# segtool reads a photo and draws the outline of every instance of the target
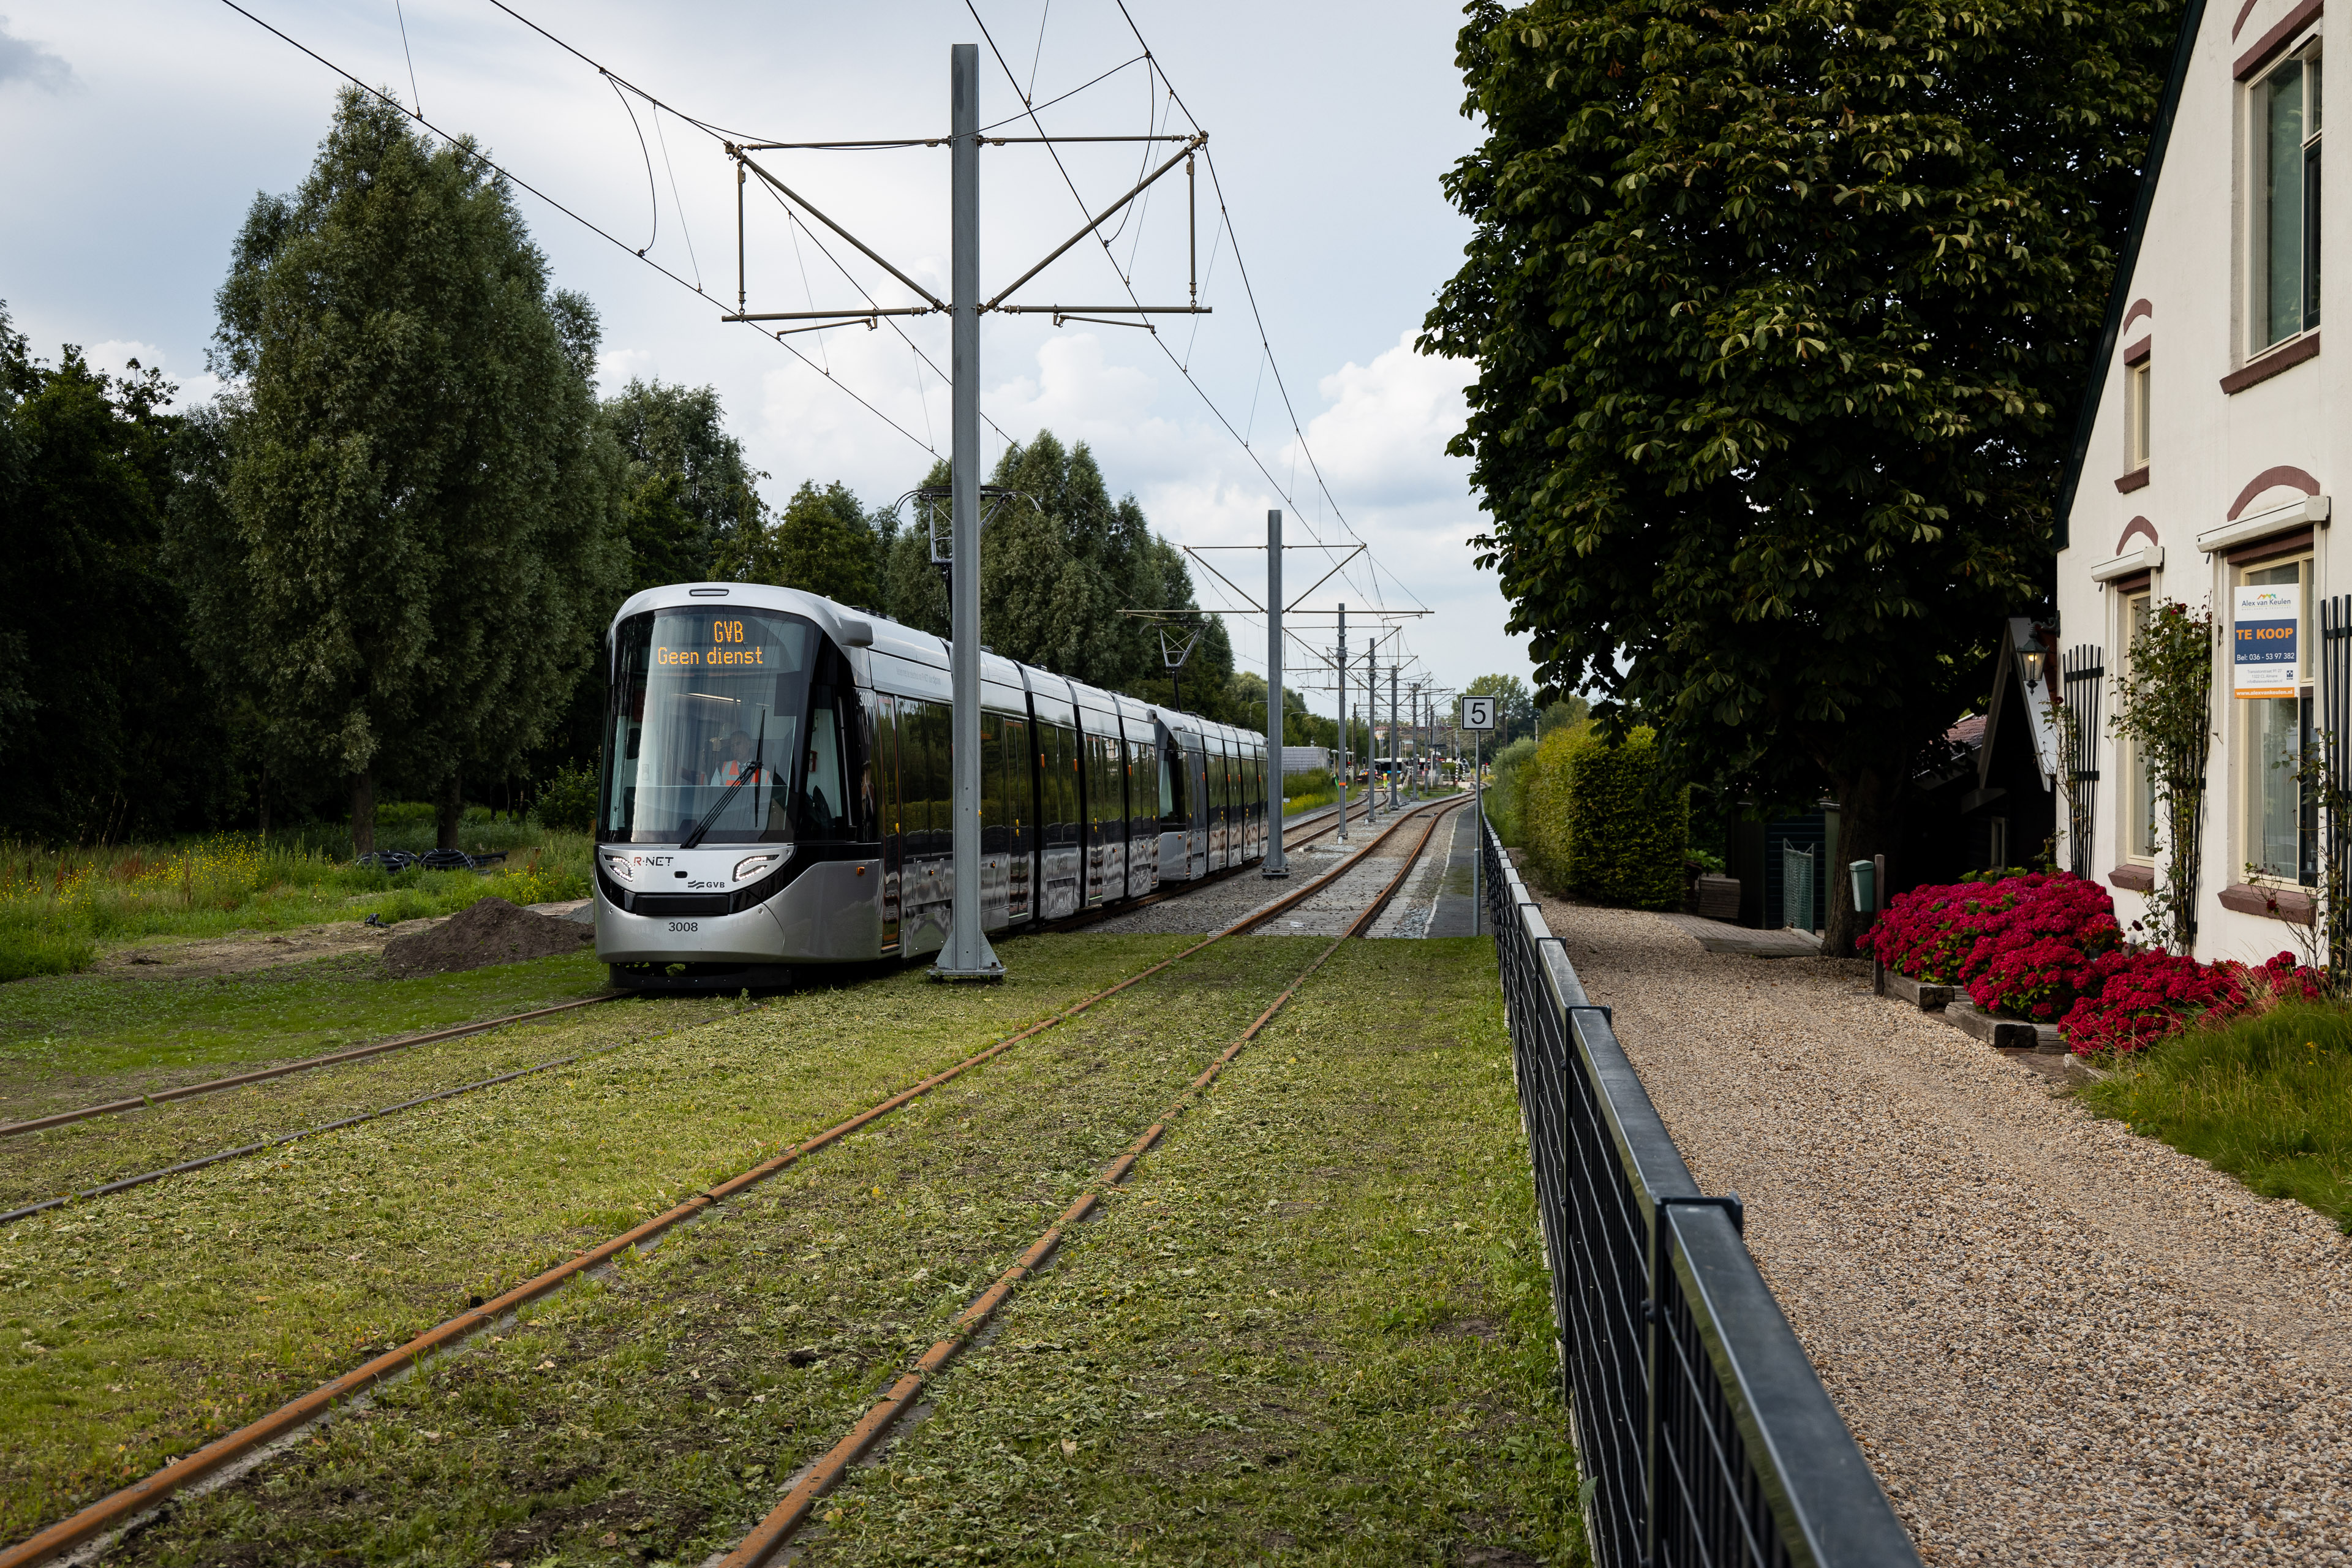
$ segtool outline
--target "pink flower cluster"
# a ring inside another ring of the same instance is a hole
[[[2316,998],[2321,993],[2322,973],[2298,963],[2292,952],[2283,952],[2258,966],[2226,960],[2210,964],[2154,950],[2128,950],[2105,954],[2095,964],[2095,978],[2060,1022],[2062,1033],[2076,1055],[2137,1050],[2200,1019],[2218,1023],[2235,1016],[2261,1014],[2286,1000]]]
[[[2105,889],[2072,875],[2034,873],[1990,883],[1923,887],[1895,897],[1870,936],[1874,952],[1889,967],[1931,984],[1965,985],[1973,1002],[1984,1009],[2047,1021],[2063,1016],[2092,981],[2094,962],[2123,942]]]

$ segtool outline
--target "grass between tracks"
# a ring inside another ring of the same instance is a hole
[[[604,989],[604,971],[590,953],[496,965],[468,972],[394,979],[373,952],[217,975],[152,977],[117,972],[39,977],[0,987],[0,1121],[229,1073],[249,1067],[332,1051],[375,1039],[440,1028],[593,994]]]
[[[1179,938],[1069,939],[1013,944],[1023,960],[1007,984],[977,990],[937,988],[910,970],[848,993],[795,993],[757,1012],[643,1042],[585,1064],[298,1143],[273,1158],[243,1160],[20,1222],[0,1230],[0,1539],[11,1540],[354,1365],[368,1348],[390,1345],[722,1178],[1181,945]],[[611,1023],[592,1008],[575,1023],[539,1030],[551,1047]]]
[[[226,1091],[52,1128],[0,1141],[0,1208],[89,1187],[223,1150],[306,1129],[552,1060],[688,1028],[741,1010],[733,996],[631,997],[551,1020],[426,1045]],[[74,1104],[105,1095],[73,1096]]]
[[[1573,1478],[1550,1397],[1549,1337],[1489,952],[1473,942],[1356,945],[1142,1168],[1135,1190],[1018,1296],[1004,1334],[948,1375],[931,1421],[842,1493],[818,1555],[883,1561],[1127,1560],[1139,1542],[1151,1556],[1511,1563],[1571,1559]],[[738,1538],[897,1373],[1323,944],[1276,937],[1213,950],[942,1089],[740,1200],[604,1279],[565,1289],[492,1342],[440,1360],[219,1493],[189,1501],[111,1554],[135,1563],[695,1563]],[[1015,977],[1035,973],[1056,947],[1019,942],[1006,952]],[[762,1015],[679,1037],[731,1038],[775,1022]],[[1058,950],[1143,950],[1130,940],[1063,937]]]
[[[1002,1315],[993,1343],[954,1365],[931,1391],[929,1417],[835,1495],[803,1547],[814,1563],[1082,1561],[1538,1563],[1582,1560],[1575,1468],[1556,1390],[1549,1301],[1489,944],[1459,941],[1352,942],[1155,1152],[1054,1268],[1024,1287]]]

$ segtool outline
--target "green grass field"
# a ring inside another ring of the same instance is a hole
[[[378,1038],[439,1028],[597,994],[604,989],[604,970],[591,952],[456,973],[394,980],[373,953],[334,957],[233,973],[179,977],[117,972],[37,977],[0,988],[0,1120],[12,1100],[36,1085],[128,1075],[142,1086],[215,1075],[263,1062],[320,1054]]]

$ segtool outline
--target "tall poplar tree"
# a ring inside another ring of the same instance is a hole
[[[1599,691],[1602,721],[1654,723],[1698,778],[1784,801],[1831,786],[1842,805],[1841,858],[1895,847],[1909,780],[1953,723],[1984,700],[2001,618],[2045,605],[2053,567],[2053,504],[2181,8],[2170,0],[1977,0],[1941,8],[1845,0],[1767,0],[1731,8],[1695,0],[1477,0],[1459,37],[1459,60],[1486,140],[1445,178],[1446,193],[1476,226],[1463,266],[1428,317],[1423,348],[1476,362],[1467,427],[1451,449],[1469,458],[1493,531],[1481,541],[1514,608],[1508,629],[1530,636],[1545,693]],[[1846,878],[1836,877],[1827,949],[1845,952],[1855,931]]]
[[[579,296],[556,292],[505,184],[466,142],[451,148],[428,142],[394,106],[347,89],[308,180],[292,195],[255,199],[219,298],[218,362],[244,388],[229,439],[228,507],[237,547],[218,568],[243,574],[242,593],[220,596],[247,607],[240,659],[282,743],[339,769],[349,780],[355,849],[372,848],[377,781],[387,774],[439,794],[444,843],[454,835],[461,769],[504,770],[563,711],[604,607],[623,581],[622,452],[599,423],[589,381],[598,333],[593,310]]]

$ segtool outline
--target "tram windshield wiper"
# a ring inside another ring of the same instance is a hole
[[[762,710],[752,765],[747,769],[740,769],[736,778],[725,786],[719,797],[678,845],[680,850],[691,849],[699,844],[740,789],[747,783],[765,775],[764,754],[764,729],[766,713]]]

